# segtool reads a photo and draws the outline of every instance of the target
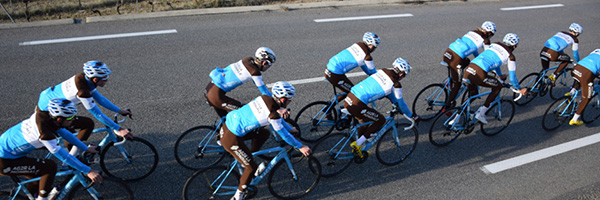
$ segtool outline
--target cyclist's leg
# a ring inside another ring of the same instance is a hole
[[[271,134],[270,129],[266,127],[262,127],[257,131],[248,133],[244,138],[244,140],[251,139],[252,139],[252,143],[251,146],[250,151],[253,152],[259,151],[264,144],[269,138]]]
[[[448,48],[444,54],[443,61],[447,63],[448,65],[449,75],[451,79],[451,88],[449,96],[445,105],[446,107],[450,106],[455,99],[458,93],[461,86],[461,82],[460,82],[462,77],[459,77],[459,68],[466,67],[465,63],[462,61],[464,61],[461,57],[451,50],[449,49]]]
[[[376,110],[370,107],[366,104],[357,98],[354,94],[350,93],[346,99],[350,99],[351,105],[346,101],[344,102],[346,107],[351,114],[357,119],[359,123],[364,123],[373,121],[375,122],[371,124],[362,129],[360,129],[363,127],[359,127],[358,134],[359,138],[356,142],[356,146],[362,146],[362,144],[377,133],[383,126],[385,122],[385,117]]]
[[[325,76],[326,80],[332,84],[336,88],[340,89],[339,93],[349,93],[351,89],[354,85],[348,78],[345,74],[336,74],[326,70],[325,72]],[[341,102],[346,96],[343,95],[338,97],[338,102]]]
[[[0,175],[10,176],[21,175],[30,178],[40,177],[40,181],[31,183],[27,185],[27,189],[34,195],[39,191],[39,196],[43,197],[47,197],[52,187],[53,182],[57,171],[57,166],[55,162],[51,160],[45,160],[34,158],[24,157],[14,159],[10,159],[0,158]]]
[[[558,67],[553,73],[556,76],[559,72],[563,71],[570,62],[571,58],[567,54],[563,53],[559,53],[557,57],[557,61],[561,61],[561,62]]]
[[[75,130],[79,130],[77,136],[77,138],[81,141],[87,141],[93,130],[95,125],[93,120],[91,118],[80,116],[78,116],[72,121],[71,125],[72,126],[68,128],[69,131],[74,132]],[[75,146],[74,146],[67,141],[65,139],[65,144],[68,149],[70,149],[70,154],[74,156],[78,156],[80,154],[80,150]]]
[[[223,128],[223,135],[221,139],[222,145],[225,149],[228,152],[242,165],[244,166],[244,170],[241,176],[240,182],[235,196],[242,195],[247,186],[251,181],[256,170],[258,166],[255,161],[251,153],[250,149],[246,146],[244,142],[244,138],[239,137],[234,134],[224,124]]]
[[[577,125],[581,125],[582,121],[578,119],[585,109],[592,95],[593,87],[593,80],[595,77],[593,73],[588,69],[578,64],[573,70],[573,77],[580,83],[581,87],[581,101],[575,114],[569,124],[571,125],[575,124]]]
[[[540,53],[541,63],[542,67],[542,71],[548,69],[549,67],[549,63],[551,60],[552,55],[551,54],[549,51],[556,52],[546,47],[543,47],[543,48]]]
[[[215,110],[219,116],[220,117],[226,116],[226,114],[230,111],[235,110],[241,107],[242,103],[239,101],[234,99],[227,96],[226,97],[226,92],[221,89],[212,83],[208,83],[210,84],[206,87],[205,94],[206,99],[208,102]]]

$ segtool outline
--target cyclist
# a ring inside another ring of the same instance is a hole
[[[238,109],[242,106],[241,102],[225,95],[227,93],[251,79],[258,88],[262,95],[272,96],[263,81],[261,73],[269,69],[276,60],[275,53],[269,48],[265,47],[261,47],[256,50],[254,57],[247,57],[235,63],[231,64],[223,69],[217,68],[211,71],[210,75],[211,81],[207,86],[204,94],[211,107],[213,107],[219,116],[220,117],[226,116],[228,112]]]
[[[443,60],[447,65],[451,81],[451,91],[442,111],[443,113],[446,107],[451,107],[455,104],[454,100],[457,95],[461,85],[460,76],[465,67],[470,63],[469,55],[478,56],[480,50],[489,48],[490,43],[490,39],[496,32],[496,25],[490,21],[485,21],[481,26],[475,30],[469,32],[451,44],[444,54]]]
[[[341,89],[340,93],[349,93],[351,89],[354,85],[345,74],[355,68],[360,66],[366,74],[371,75],[377,72],[374,65],[373,59],[370,54],[379,46],[380,42],[379,36],[371,32],[366,32],[363,36],[363,41],[354,44],[338,53],[330,59],[325,72],[325,78],[335,87]],[[339,96],[337,101],[340,101],[346,97],[344,96]]]
[[[368,106],[368,104],[381,98],[386,97],[392,101],[405,114],[412,117],[413,119],[418,120],[418,116],[412,113],[404,101],[402,91],[402,86],[399,81],[405,77],[410,73],[411,67],[407,61],[401,58],[397,58],[392,64],[392,68],[377,70],[377,72],[351,88],[350,92],[344,100],[344,105],[350,114],[361,123],[373,121],[375,122],[367,126],[363,126],[358,129],[358,140],[353,142],[351,146],[357,154],[361,157],[363,156],[362,151],[363,144],[367,141],[371,141],[372,137],[376,136],[383,126],[385,122],[385,117],[376,110]]]
[[[280,81],[275,83],[272,88],[272,96],[262,95],[238,109],[230,112],[226,116],[226,120],[225,125],[221,127],[220,135],[222,146],[245,168],[241,176],[238,189],[232,199],[238,200],[244,198],[247,186],[251,181],[258,166],[255,161],[251,153],[259,150],[260,148],[269,137],[269,133],[259,132],[256,135],[252,130],[265,126],[270,125],[288,144],[297,149],[305,156],[310,155],[311,151],[309,147],[301,143],[290,134],[290,131],[298,131],[293,129],[286,123],[284,123],[278,111],[281,108],[285,108],[290,102],[295,94],[295,88],[289,83]],[[245,145],[244,140],[253,139],[251,149]]]
[[[549,68],[549,61],[560,61],[559,67],[549,77],[550,81],[555,81],[557,73],[562,71],[569,63],[571,59],[570,59],[569,55],[565,54],[564,51],[569,45],[572,45],[573,55],[575,61],[578,62],[579,60],[578,45],[579,41],[577,37],[581,34],[583,30],[582,26],[576,23],[572,23],[569,27],[569,32],[562,31],[557,33],[552,37],[546,41],[540,53],[542,68],[543,71]]]
[[[573,93],[575,89],[581,88],[581,92],[582,96],[581,101],[575,115],[572,118],[569,123],[571,125],[582,125],[583,121],[579,119],[581,115],[584,111],[593,93],[593,82],[594,78],[600,74],[600,49],[593,50],[588,56],[584,58],[573,68],[572,75],[575,80],[574,89],[569,93]]]
[[[87,61],[83,67],[83,73],[79,73],[57,85],[52,86],[41,92],[35,112],[49,111],[48,103],[51,99],[58,98],[65,98],[76,104],[83,104],[84,108],[88,110],[94,117],[105,125],[117,131],[118,135],[129,138],[133,137],[128,130],[115,123],[111,119],[101,112],[100,108],[95,104],[97,103],[110,110],[118,113],[122,115],[133,115],[129,109],[121,109],[115,105],[97,91],[97,87],[104,87],[108,80],[111,71],[106,64],[99,61]],[[79,116],[74,119],[71,124],[68,130],[79,129],[77,136],[81,141],[86,141],[94,129],[94,123],[91,118]],[[68,142],[66,142],[67,147],[71,148],[70,155],[78,156],[80,151],[78,146],[73,146]]]
[[[509,33],[505,35],[502,43],[498,42],[491,44],[489,48],[476,57],[468,66],[464,75],[463,80],[467,83],[470,97],[478,94],[477,87],[478,86],[488,87],[492,89],[485,102],[477,111],[475,117],[482,123],[487,124],[487,120],[485,118],[485,114],[491,103],[496,98],[503,86],[500,79],[499,81],[495,76],[487,74],[492,71],[503,80],[507,79],[505,74],[504,76],[500,67],[503,65],[507,65],[509,73],[509,77],[512,84],[521,94],[525,95],[527,91],[526,87],[521,89],[516,74],[516,62],[513,52],[520,41],[517,35],[513,33]]]
[[[32,116],[9,129],[0,136],[0,175],[13,176],[20,175],[30,178],[41,177],[40,181],[27,186],[28,190],[35,194],[38,193],[38,200],[43,200],[47,199],[57,171],[57,165],[53,160],[27,157],[33,150],[44,147],[56,157],[63,162],[81,172],[86,174],[93,182],[102,182],[102,177],[98,172],[90,169],[90,167],[82,163],[58,145],[57,135],[68,141],[83,150],[92,153],[97,153],[93,146],[88,147],[80,141],[69,131],[64,128],[71,126],[76,116],[77,111],[74,104],[69,100],[62,98],[57,98],[49,101],[47,107],[48,111],[35,112]]]

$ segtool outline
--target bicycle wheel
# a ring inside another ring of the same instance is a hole
[[[282,199],[298,199],[303,197],[313,190],[318,183],[321,175],[321,168],[320,164],[316,158],[310,156],[300,160],[294,160],[296,161],[291,163],[294,173],[290,170],[288,163],[284,161],[276,164],[270,173],[267,182],[269,190],[273,196]]]
[[[544,88],[543,89],[543,84],[540,80],[538,83],[539,76],[540,77],[539,73],[531,73],[523,77],[519,83],[521,86],[521,88],[527,88],[527,95],[522,96],[518,101],[515,101],[515,104],[522,106],[527,104],[533,100]],[[513,93],[513,99],[517,97],[518,97],[519,94],[515,93]]]
[[[562,73],[559,73],[556,77],[555,85],[554,86],[550,86],[550,94],[551,98],[555,100],[559,99],[564,96],[564,94],[570,91],[574,82],[574,80],[572,77],[571,73],[572,69],[568,68],[565,68]]]
[[[468,118],[465,113],[461,113],[461,109],[457,107],[448,109],[437,117],[432,124],[429,133],[429,139],[432,144],[439,147],[446,146],[458,138],[458,137],[463,131],[467,129]]]
[[[441,84],[432,84],[427,86],[418,93],[413,102],[412,109],[413,113],[417,114],[421,120],[426,121],[433,119],[440,111],[445,104],[448,97],[448,92],[446,88]]]
[[[197,171],[186,180],[182,193],[183,200],[210,199],[230,199],[237,190],[239,183],[240,176],[235,169],[228,175],[226,175],[228,168],[224,166],[214,166],[206,168]],[[216,188],[219,188],[218,193],[214,194]]]
[[[573,105],[569,103],[570,97],[562,97],[551,104],[546,110],[543,116],[542,121],[542,127],[547,131],[552,131],[556,129],[562,125],[562,124],[570,119],[572,115],[572,110]]]
[[[600,99],[598,99],[597,94],[594,94],[590,99],[590,100],[587,106],[582,114],[582,121],[587,124],[587,123],[591,123],[600,117]]]
[[[0,191],[0,200],[8,200],[12,199],[14,194],[10,192],[6,191]],[[26,198],[26,197],[19,194],[15,197],[15,199],[20,200],[26,200],[29,198]]]
[[[493,136],[499,133],[505,129],[509,125],[513,118],[515,110],[515,106],[512,100],[502,99],[499,103],[495,103],[490,107],[486,113],[486,119],[488,122],[488,124],[481,123],[481,130],[483,135],[488,136]]]
[[[340,173],[348,168],[354,159],[354,155],[350,146],[350,144],[352,141],[349,136],[343,133],[334,133],[336,134],[331,134],[319,141],[312,149],[313,153],[312,156],[316,158],[320,162],[322,167],[322,171],[321,176],[326,177],[331,177]]]
[[[213,127],[209,126],[198,126],[190,129],[181,134],[181,135],[177,140],[174,147],[174,155],[177,162],[184,167],[188,169],[197,170],[215,165],[221,161],[226,153],[226,152],[221,146],[217,144],[217,140],[218,133],[215,132]]]
[[[418,143],[418,133],[416,128],[414,127],[408,130],[403,129],[411,125],[407,123],[397,123],[396,126],[397,132],[393,130],[393,128],[388,129],[381,138],[380,138],[376,147],[376,156],[380,163],[385,165],[392,166],[398,164],[408,158],[415,149]]]
[[[134,199],[133,193],[129,186],[123,182],[117,179],[110,177],[104,177],[102,183],[94,183],[91,188],[87,189],[87,190],[80,184],[75,185],[71,190],[68,196],[68,200],[101,199],[110,199],[123,200],[127,199],[131,200]]]
[[[297,122],[301,132],[300,139],[305,142],[315,142],[329,134],[335,126],[338,120],[337,111],[336,113],[335,108],[329,108],[331,103],[323,101],[317,101],[308,104],[301,109],[293,120]]]
[[[115,147],[113,142],[110,142],[107,146],[103,148],[100,157],[100,164],[103,171],[108,175],[122,180],[131,182],[138,181],[150,175],[156,168],[159,160],[157,151],[151,143],[141,138],[135,137],[132,139],[128,140],[121,145]]]

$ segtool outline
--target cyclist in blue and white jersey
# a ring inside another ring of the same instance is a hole
[[[87,166],[71,155],[58,144],[57,136],[61,137],[65,140],[70,142],[82,150],[92,153],[98,153],[93,146],[88,147],[79,140],[69,131],[64,128],[71,126],[77,112],[75,105],[70,101],[63,98],[57,98],[49,101],[47,107],[48,111],[35,112],[32,116],[7,130],[0,137],[0,175],[11,176],[21,175],[30,178],[41,177],[40,181],[27,185],[28,190],[34,194],[38,194],[37,200],[46,200],[52,187],[57,169],[56,163],[52,160],[27,157],[27,155],[36,149],[45,148],[57,158],[77,170],[87,175],[93,182],[101,182],[102,178],[98,171],[92,170]]]
[[[600,75],[600,49],[596,49],[587,56],[577,63],[577,65],[573,68],[572,75],[576,81],[574,87],[570,93],[572,94],[575,90],[581,88],[581,101],[575,115],[572,118],[569,123],[571,125],[582,125],[583,121],[579,119],[581,115],[584,111],[593,93],[593,81],[596,76]]]
[[[354,85],[345,74],[357,67],[361,67],[364,72],[369,75],[376,73],[376,69],[371,54],[380,44],[380,40],[379,36],[371,32],[366,32],[363,36],[363,41],[354,44],[338,53],[330,59],[325,72],[325,78],[335,87],[339,88],[341,93],[349,93],[351,89]],[[339,96],[338,102],[346,97],[344,96]]]
[[[115,105],[109,100],[97,91],[97,87],[104,87],[108,80],[111,71],[106,64],[98,61],[87,61],[83,67],[83,73],[79,73],[57,85],[48,88],[41,92],[35,112],[48,111],[48,103],[51,99],[58,98],[65,98],[76,104],[81,104],[98,120],[103,124],[117,131],[118,135],[129,138],[133,137],[128,130],[115,123],[101,111],[97,103],[111,111],[116,112],[122,115],[133,115],[129,109],[121,109]],[[72,121],[70,129],[79,129],[77,136],[81,141],[86,141],[91,134],[94,128],[94,123],[91,118],[79,116]],[[66,142],[67,148],[71,148],[70,155],[78,156],[80,150],[76,146],[72,148],[70,143]]]
[[[451,107],[455,104],[454,100],[456,97],[461,86],[461,79],[460,75],[464,69],[470,62],[468,56],[472,55],[476,58],[478,56],[480,51],[487,49],[491,43],[490,38],[496,33],[496,25],[490,21],[485,21],[480,27],[467,33],[461,38],[450,44],[448,49],[444,53],[443,61],[448,65],[449,74],[451,79],[451,90],[442,112],[446,108]]]
[[[348,112],[357,119],[359,123],[362,123],[374,121],[375,122],[367,126],[359,127],[358,132],[359,139],[351,144],[355,151],[362,157],[362,150],[364,142],[377,135],[385,123],[385,117],[375,109],[368,106],[368,104],[384,97],[386,97],[395,104],[405,115],[410,116],[415,120],[418,120],[418,116],[412,113],[403,99],[402,86],[399,81],[405,77],[410,73],[411,67],[407,61],[401,58],[397,58],[393,63],[393,67],[379,70],[375,73],[351,88],[350,92],[344,100],[344,105]]]
[[[502,43],[498,42],[491,44],[489,48],[483,52],[469,64],[463,79],[468,85],[469,95],[473,96],[478,94],[477,86],[488,87],[492,89],[485,102],[477,111],[475,116],[481,123],[488,124],[485,118],[485,114],[491,103],[496,98],[503,86],[501,82],[493,76],[487,74],[490,72],[495,72],[502,80],[506,79],[506,75],[502,74],[501,66],[507,65],[509,73],[508,77],[509,77],[512,84],[521,94],[525,95],[527,91],[526,87],[521,89],[516,74],[516,62],[513,52],[520,40],[516,34],[512,33],[509,33],[505,35]]]
[[[559,67],[549,77],[550,81],[555,81],[555,76],[567,66],[571,60],[569,56],[563,52],[570,45],[572,45],[573,56],[575,61],[578,62],[579,60],[578,45],[579,41],[577,37],[581,34],[583,30],[582,26],[576,23],[572,23],[569,27],[569,32],[559,32],[545,42],[544,46],[540,53],[542,68],[543,71],[549,68],[549,61],[560,61]]]
[[[211,82],[207,86],[204,95],[209,103],[215,110],[220,117],[226,116],[228,112],[238,109],[242,106],[241,102],[225,95],[226,93],[231,91],[239,86],[252,79],[255,85],[259,90],[262,95],[272,96],[263,81],[261,72],[263,72],[270,68],[276,60],[275,53],[269,48],[265,47],[261,47],[256,50],[254,57],[247,57],[237,62],[231,64],[223,69],[219,68],[214,69],[210,73]]]
[[[251,181],[258,166],[251,153],[258,151],[264,143],[269,137],[269,133],[259,132],[256,135],[253,130],[269,125],[277,132],[286,143],[299,150],[305,156],[310,155],[311,151],[309,147],[300,142],[289,133],[298,131],[284,122],[278,111],[281,107],[285,109],[295,95],[295,88],[289,83],[280,81],[275,83],[272,88],[272,96],[262,95],[242,107],[227,114],[225,125],[221,127],[220,135],[222,146],[245,168],[241,176],[237,192],[232,199],[238,200],[244,198],[247,186]],[[252,145],[250,149],[245,145],[244,140],[252,139]]]

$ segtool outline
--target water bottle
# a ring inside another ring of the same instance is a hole
[[[254,175],[255,175],[255,177],[259,176],[264,170],[265,168],[265,164],[266,163],[262,162],[261,163],[258,167]]]

